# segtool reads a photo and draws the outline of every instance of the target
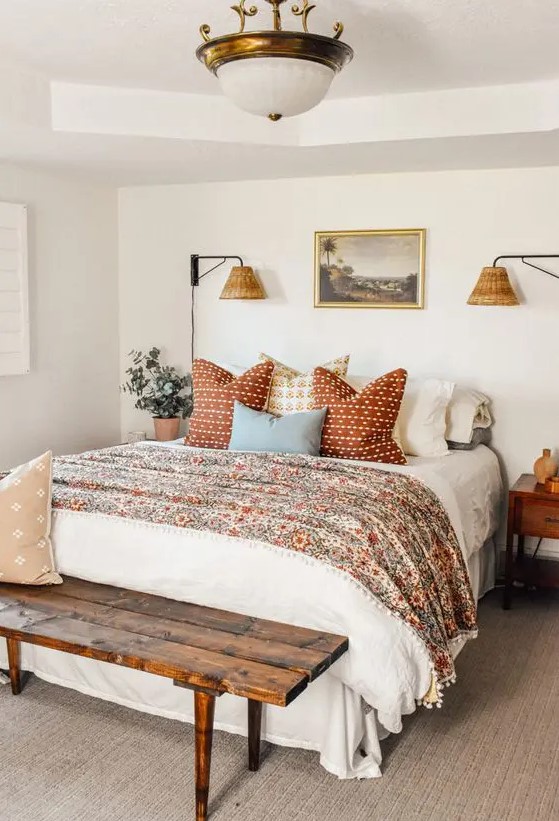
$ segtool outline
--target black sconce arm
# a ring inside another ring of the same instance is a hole
[[[200,280],[227,262],[227,260],[237,260],[242,268],[244,265],[244,261],[238,256],[234,255],[204,256],[195,254],[191,256],[191,283],[192,287],[196,287],[200,285]],[[199,264],[200,260],[220,260],[220,262],[201,275],[199,271]]]
[[[498,267],[499,261],[504,260],[514,260],[512,259],[521,260],[526,265],[540,271],[553,277],[559,280],[559,275],[531,262],[527,261],[529,259],[559,259],[559,254],[529,254],[525,255],[507,255],[496,258],[492,267]]]

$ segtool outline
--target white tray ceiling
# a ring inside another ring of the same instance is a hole
[[[337,80],[329,100],[315,112],[288,123],[268,124],[233,110],[218,94],[218,84],[195,60],[199,24],[209,22],[215,35],[233,30],[237,21],[226,0],[16,0],[0,0],[0,158],[27,161],[90,173],[117,184],[239,178],[477,166],[551,164],[559,161],[559,51],[556,47],[559,13],[556,0],[375,0],[319,0],[314,16],[314,30],[326,33],[335,19],[343,19],[346,29],[345,39],[356,49],[356,59]],[[260,26],[269,22],[269,7],[261,0]]]

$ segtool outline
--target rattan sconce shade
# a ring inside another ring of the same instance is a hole
[[[221,300],[261,300],[266,299],[266,294],[262,286],[251,267],[246,266],[244,267],[233,267],[224,287],[220,297]]]
[[[468,301],[468,305],[481,306],[518,306],[520,303],[510,281],[506,267],[484,267],[478,281]]]

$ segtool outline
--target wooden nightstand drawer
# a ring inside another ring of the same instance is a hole
[[[557,503],[548,503],[541,501],[530,501],[524,500],[522,506],[518,531],[520,535],[543,537],[559,539],[559,507]]]

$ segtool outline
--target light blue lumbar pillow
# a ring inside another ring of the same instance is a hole
[[[291,453],[319,456],[322,432],[328,408],[278,417],[268,413],[255,411],[236,401],[234,408],[233,424],[229,450],[281,453]]]

